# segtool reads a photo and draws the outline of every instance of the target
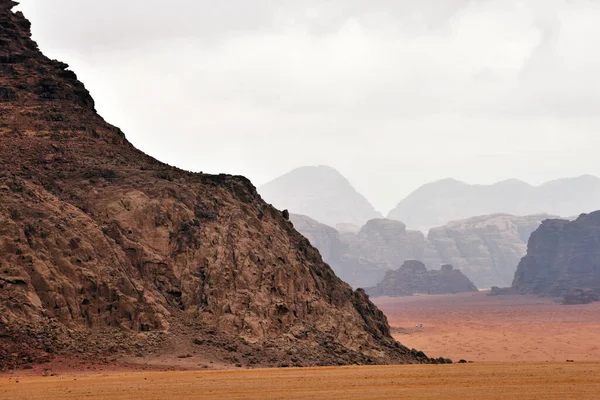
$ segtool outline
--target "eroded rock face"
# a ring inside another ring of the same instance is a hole
[[[419,231],[408,231],[402,222],[392,220],[380,219],[370,220],[358,233],[350,232],[339,232],[312,219],[310,224],[300,222],[298,215],[294,221],[296,228],[308,238],[322,253],[325,261],[330,264],[338,276],[355,287],[367,287],[374,286],[382,280],[387,271],[397,269],[407,260],[420,260],[430,269],[438,269],[441,264],[452,264],[466,275],[480,288],[489,288],[493,286],[508,286],[512,281],[516,267],[526,251],[526,244],[530,235],[548,216],[542,215],[519,217],[501,214],[471,218],[466,220],[452,222],[442,227],[432,229],[427,238]]]
[[[343,280],[349,283],[354,287],[369,287],[377,284],[389,269],[396,269],[404,260],[424,257],[425,251],[425,239],[422,233],[414,231],[406,231],[404,224],[397,221],[381,219],[376,219],[369,221],[358,231],[348,230],[341,232],[308,217],[300,215],[292,215],[292,221],[296,229],[309,239],[312,244],[319,249],[324,259]]]
[[[340,262],[340,275],[349,283],[358,287],[369,287],[378,284],[389,269],[397,269],[405,260],[416,259],[423,259],[426,251],[426,241],[422,233],[417,231],[407,231],[405,225],[398,221],[382,219],[374,219],[366,223],[356,235],[347,234],[341,235],[344,242],[344,248]]]
[[[431,229],[428,236],[428,243],[434,250],[443,263],[452,264],[466,275],[480,288],[490,288],[494,286],[509,286],[519,261],[526,254],[527,242],[532,232],[539,227],[542,221],[548,218],[547,214],[520,217],[502,214],[498,214],[472,218],[465,220],[451,222],[443,227]]]
[[[0,299],[0,368],[40,359],[56,352],[100,355],[113,352],[128,352],[128,341],[139,332],[165,332],[166,339],[153,341],[163,346],[185,329],[215,338],[209,343],[241,343],[248,353],[260,358],[261,365],[277,365],[292,355],[301,365],[361,363],[430,362],[415,356],[391,338],[386,318],[361,291],[355,292],[332,272],[318,253],[277,210],[264,202],[248,180],[238,176],[194,174],[162,164],[134,148],[119,129],[111,126],[96,114],[92,98],[67,65],[44,57],[30,37],[29,23],[21,13],[12,13],[10,1],[0,0]]]
[[[520,293],[527,293],[548,296],[563,297],[565,303],[575,304],[593,301],[600,297],[600,211],[587,214],[583,214],[573,222],[555,219],[546,221],[532,234],[528,245],[527,254],[521,261],[514,276],[513,289]]]
[[[388,271],[383,279],[380,283],[373,287],[366,289],[366,291],[371,297],[384,296],[396,297],[403,296],[411,296],[415,294],[450,294],[466,292],[477,292],[478,290],[472,282],[460,271],[455,269],[450,265],[443,265],[440,270],[428,270],[422,262],[413,260],[408,260],[398,270],[392,271]]]

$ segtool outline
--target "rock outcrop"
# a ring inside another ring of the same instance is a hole
[[[450,294],[468,292],[478,292],[477,287],[460,271],[454,269],[452,265],[443,265],[440,270],[427,270],[426,266],[421,261],[409,260],[404,263],[399,269],[388,271],[383,279],[380,283],[373,287],[366,289],[367,294],[372,297],[383,296],[397,297],[404,296],[411,296],[415,294]]]
[[[493,286],[509,286],[511,282],[520,259],[525,255],[529,237],[533,231],[539,227],[543,220],[550,217],[546,215],[536,215],[520,217],[502,214],[469,218],[471,219],[451,222],[442,227],[430,229],[428,236],[428,244],[434,249],[437,256],[443,263],[452,264],[466,275],[480,288],[489,288]],[[423,259],[429,265],[429,260]]]
[[[526,256],[522,258],[515,273],[512,288],[515,292],[547,296],[562,297],[564,303],[577,304],[594,301],[600,298],[600,210],[589,214],[583,214],[574,221],[570,221],[554,219],[545,221],[530,237]]]
[[[469,218],[473,216],[500,213],[516,215],[526,215],[543,213],[562,216],[571,216],[596,210],[600,201],[600,178],[594,176],[587,175],[579,177],[555,180],[539,186],[533,186],[517,180],[508,180],[492,185],[471,185],[452,179],[447,179],[424,185],[405,198],[388,214],[388,218],[402,221],[411,229],[426,231],[433,227],[442,226],[451,221]]]
[[[547,216],[542,215],[519,217],[500,214],[472,218],[465,220],[452,222],[443,227],[431,229],[427,238],[419,231],[406,230],[405,225],[399,221],[380,219],[370,220],[358,233],[348,232],[339,232],[332,228],[312,220],[310,224],[300,221],[300,216],[293,218],[296,228],[308,238],[322,253],[325,261],[330,264],[338,276],[355,287],[370,287],[380,282],[387,271],[396,269],[408,260],[420,260],[430,269],[438,269],[441,264],[452,264],[466,275],[480,288],[489,288],[493,286],[507,286],[511,284],[517,265],[526,252],[528,238]]]
[[[574,289],[569,292],[562,297],[562,305],[571,305],[588,304],[596,301],[600,301],[600,292],[592,289]]]
[[[334,227],[339,224],[352,224],[361,226],[368,220],[381,217],[380,213],[376,211],[364,196],[357,192],[347,179],[332,167],[324,166],[308,166],[296,169],[260,187],[259,192],[267,202],[271,202],[275,207],[289,209],[291,213],[305,215],[327,225]]]
[[[361,363],[430,362],[392,340],[385,316],[369,300],[364,291],[354,291],[323,262],[319,253],[275,208],[265,203],[248,180],[239,176],[195,174],[165,165],[135,149],[119,129],[109,125],[95,111],[92,97],[66,64],[46,58],[30,38],[30,24],[20,12],[12,13],[13,1],[0,0],[0,245],[0,368],[43,360],[54,354],[96,356],[173,351],[179,343],[201,343],[203,351],[218,348],[225,362],[267,365],[307,365]]]

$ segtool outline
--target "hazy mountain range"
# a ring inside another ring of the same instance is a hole
[[[600,207],[600,178],[589,175],[555,180],[536,186],[517,180],[509,180],[490,185],[471,185],[452,179],[447,179],[424,185],[405,198],[388,214],[388,218],[402,221],[411,229],[427,230],[432,227],[444,225],[449,222],[474,216],[496,213],[506,213],[516,215],[525,215],[543,213],[565,216],[572,216],[592,211]]]
[[[426,232],[432,228],[444,225],[451,221],[460,220],[476,216],[501,213],[515,215],[526,215],[545,214],[565,216],[574,216],[600,208],[600,178],[588,174],[580,177],[559,179],[536,186],[514,179],[507,180],[490,185],[472,185],[452,179],[446,179],[423,185],[400,201],[396,207],[388,213],[387,218],[401,221],[410,229]],[[322,223],[338,228],[344,223],[363,226],[368,220],[381,217],[368,200],[354,188],[348,180],[334,168],[323,166],[298,168],[260,187],[259,191],[265,200],[282,209],[289,209],[290,212],[308,216]]]

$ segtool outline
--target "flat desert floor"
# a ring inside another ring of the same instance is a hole
[[[484,292],[453,295],[419,296],[396,298],[376,298],[372,300],[385,312],[392,327],[394,337],[406,346],[422,350],[429,356],[442,356],[457,360],[504,362],[537,361],[600,361],[600,303],[570,306],[561,305],[551,299],[520,295],[489,296]],[[423,324],[423,328],[416,328],[416,324]]]
[[[0,399],[158,399],[163,400],[178,399],[246,399],[250,400],[289,399],[462,399],[558,399],[598,399],[600,395],[600,363],[489,363],[473,364],[319,368],[188,372],[142,372],[132,373],[43,377],[0,377]]]

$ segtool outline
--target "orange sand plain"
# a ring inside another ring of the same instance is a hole
[[[600,361],[600,303],[571,306],[560,305],[551,299],[528,296],[489,296],[484,292],[473,294],[444,295],[434,296],[418,296],[398,298],[377,298],[372,300],[386,313],[395,338],[407,346],[422,350],[429,356],[442,356],[451,358],[455,361],[462,359],[473,361],[564,361],[568,360],[583,361]],[[415,328],[421,322],[424,328]]]
[[[0,399],[157,399],[161,400],[178,399],[220,399],[225,400],[246,399],[250,400],[289,399],[474,399],[600,399],[600,363],[506,363],[496,364],[490,363],[472,364],[321,368],[186,372],[145,372],[80,376],[32,377],[0,377]]]

